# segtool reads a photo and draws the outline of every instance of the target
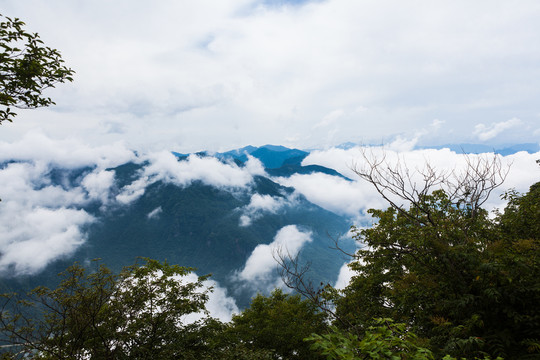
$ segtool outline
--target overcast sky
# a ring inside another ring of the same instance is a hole
[[[93,145],[122,141],[130,148],[188,152],[200,150],[226,150],[247,145],[279,144],[301,148],[323,148],[349,141],[363,143],[391,142],[397,137],[425,145],[466,142],[493,145],[539,141],[540,132],[540,1],[368,1],[335,0],[317,1],[206,0],[188,1],[167,0],[151,1],[0,0],[1,14],[20,18],[50,46],[60,50],[67,64],[76,71],[75,81],[48,92],[58,105],[47,109],[20,111],[14,123],[1,125],[0,140],[12,142],[33,130],[55,139],[76,138]]]

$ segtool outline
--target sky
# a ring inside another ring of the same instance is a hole
[[[346,142],[369,144],[389,143],[397,139],[418,146],[438,145],[452,143],[475,143],[493,146],[520,143],[538,143],[540,136],[540,21],[540,2],[533,0],[511,1],[380,1],[320,0],[314,1],[260,0],[140,1],[0,0],[1,14],[25,20],[28,30],[39,33],[46,45],[60,50],[67,65],[76,71],[75,81],[45,92],[58,104],[49,108],[19,111],[16,121],[0,125],[0,141],[16,142],[29,133],[42,134],[53,140],[75,139],[92,147],[121,142],[131,149],[141,150],[190,152],[203,150],[222,151],[249,145],[277,144],[304,149],[327,148]]]

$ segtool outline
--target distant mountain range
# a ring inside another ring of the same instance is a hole
[[[112,185],[101,195],[78,205],[77,209],[89,214],[94,220],[81,227],[85,240],[76,250],[51,262],[40,271],[16,276],[5,273],[0,276],[0,285],[6,290],[28,289],[38,285],[55,285],[57,274],[75,261],[86,264],[92,259],[99,258],[115,270],[133,263],[137,257],[147,257],[196,268],[198,274],[212,273],[212,277],[232,295],[240,306],[245,306],[257,291],[265,292],[280,283],[275,263],[268,259],[270,247],[286,245],[288,235],[293,243],[292,255],[298,254],[302,261],[311,263],[310,277],[314,282],[334,283],[345,260],[340,252],[332,249],[334,239],[343,238],[350,228],[351,219],[318,206],[306,199],[292,188],[281,185],[276,179],[295,175],[322,174],[350,181],[332,168],[316,165],[301,165],[310,152],[273,145],[266,145],[259,147],[250,146],[221,153],[184,154],[173,152],[174,156],[128,163],[108,169],[99,173],[113,176]],[[97,171],[95,167],[87,166],[69,169],[57,167],[48,171],[42,185],[73,191],[84,188],[89,193],[88,178]],[[483,145],[455,144],[433,147],[468,153],[495,152],[506,155],[522,151],[532,153],[540,151],[539,144],[522,144],[496,149]],[[342,242],[346,250],[354,251],[355,245],[351,239]],[[352,148],[355,144],[347,143],[342,148]],[[251,158],[259,159],[260,165],[252,163]]]
[[[496,146],[483,144],[458,143],[460,144],[429,145],[431,146],[418,146],[414,149],[442,149],[447,148],[457,153],[469,153],[473,154],[488,153],[496,153],[504,156],[514,154],[518,152],[523,151],[530,153],[536,153],[540,151],[540,143],[529,143],[501,145]],[[350,149],[360,145],[358,144],[350,142],[346,142],[335,147],[342,149]],[[382,146],[382,144],[372,144],[371,146]]]
[[[540,143],[528,143],[494,147],[494,146],[485,145],[481,144],[470,144],[464,143],[462,144],[450,144],[435,146],[428,146],[420,147],[420,149],[426,149],[430,148],[435,149],[440,149],[447,148],[457,153],[469,153],[476,154],[493,152],[505,156],[517,153],[517,152],[524,151],[530,153],[535,153],[540,151]]]

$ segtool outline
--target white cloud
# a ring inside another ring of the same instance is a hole
[[[466,166],[466,157],[446,149],[437,150],[431,149],[398,152],[380,147],[371,147],[362,149],[358,147],[347,150],[333,148],[322,151],[315,151],[303,160],[303,165],[317,164],[335,169],[354,181],[350,182],[343,179],[319,173],[307,175],[294,175],[289,178],[281,178],[277,179],[282,185],[294,187],[296,191],[304,195],[310,201],[328,210],[353,217],[370,208],[386,208],[388,205],[375,190],[372,185],[360,179],[352,170],[356,167],[361,169],[366,165],[362,159],[362,150],[370,157],[374,156],[381,159],[383,155],[390,164],[400,164],[402,168],[408,169],[414,181],[421,185],[422,181],[420,173],[427,163],[440,172],[462,171]],[[540,154],[529,154],[525,152],[520,152],[515,154],[499,158],[504,170],[510,165],[510,171],[504,183],[492,193],[484,208],[491,209],[505,205],[498,197],[507,189],[514,188],[521,192],[526,192],[529,186],[538,180],[540,171],[534,161],[540,157]],[[489,157],[493,154],[468,155],[471,160],[481,157]]]
[[[250,226],[252,223],[252,217],[248,216],[243,214],[243,215],[240,216],[239,221],[239,226],[244,227]]]
[[[42,162],[35,163],[10,163],[0,169],[0,181],[3,185],[1,190],[0,217],[0,247],[2,251],[0,258],[0,272],[13,267],[14,273],[33,273],[42,269],[50,262],[60,257],[71,254],[78,246],[84,242],[84,235],[79,228],[93,221],[93,217],[84,211],[76,208],[90,200],[89,195],[81,188],[65,189],[61,186],[53,185],[49,177],[49,167]]]
[[[336,283],[333,288],[340,289],[344,289],[350,282],[350,281],[355,274],[355,272],[350,269],[348,265],[350,264],[346,263],[345,262],[340,269]]]
[[[147,214],[147,218],[150,219],[158,218],[159,216],[162,212],[162,207],[160,206],[156,208],[149,213]]]
[[[52,185],[49,176],[49,167],[41,162],[36,163],[11,163],[0,169],[0,183],[2,183],[1,195],[4,202],[13,202],[16,206],[27,207],[39,206],[42,207],[59,207],[65,204],[80,204],[86,201],[85,193],[80,189],[65,190],[62,186]]]
[[[150,164],[144,170],[144,176],[154,179],[174,183],[180,186],[186,186],[195,180],[199,180],[206,184],[218,187],[244,187],[252,181],[252,176],[248,172],[234,164],[226,164],[213,157],[200,157],[196,155],[190,155],[186,161],[178,161],[174,155],[167,151],[164,152],[149,154]]]
[[[95,171],[89,174],[82,180],[81,184],[88,194],[91,199],[97,199],[104,203],[108,203],[109,192],[114,183],[114,171],[100,170],[102,171]]]
[[[236,301],[231,297],[227,295],[227,290],[219,285],[217,281],[210,279],[203,281],[203,288],[213,290],[209,293],[209,297],[205,307],[211,317],[217,318],[223,322],[230,322],[233,314],[238,314],[240,311],[236,304]],[[182,320],[185,324],[192,323],[205,317],[205,313],[193,313],[185,316]],[[190,273],[181,280],[187,283],[192,282],[192,283],[197,281],[198,277],[195,273]]]
[[[307,200],[337,214],[345,215],[354,218],[359,216],[361,210],[371,207],[377,207],[384,204],[376,194],[371,189],[368,184],[349,181],[342,178],[321,173],[315,173],[307,175],[296,174],[286,178],[280,178],[274,179],[282,185],[292,187],[299,193],[305,196]]]
[[[262,163],[256,158],[249,155],[248,156],[248,160],[244,165],[245,170],[251,175],[254,176],[258,175],[261,176],[265,176],[267,175],[264,169],[264,167]]]
[[[82,225],[92,222],[93,218],[83,210],[65,209],[67,208],[49,209],[35,207],[22,210],[8,200],[7,204],[3,204],[0,215],[3,219],[0,223],[0,230],[2,237],[0,244],[2,251],[0,259],[0,271],[6,271],[12,269],[12,274],[25,274],[38,272],[50,262],[64,256],[72,254],[84,241],[84,237],[79,228]]]
[[[344,289],[350,282],[352,278],[356,273],[350,269],[349,264],[355,260],[351,258],[348,262],[344,263],[341,267],[335,285],[334,283],[334,288],[339,289]],[[352,229],[344,236],[344,239],[347,239],[351,241],[355,241],[355,244],[357,248],[355,251],[359,248],[364,246],[360,243],[356,237],[355,239],[356,232],[353,232]],[[362,262],[362,259],[358,259],[358,261]],[[360,227],[357,228],[360,229]]]
[[[540,31],[540,6],[535,0],[523,0],[518,7],[509,2],[457,1],[440,4],[333,0],[308,2],[303,6],[266,7],[256,0],[223,0],[217,5],[209,1],[187,2],[164,0],[157,5],[138,0],[120,3],[100,0],[87,4],[57,0],[4,0],[3,13],[23,19],[31,31],[39,32],[47,45],[60,49],[68,65],[77,71],[74,83],[59,86],[49,93],[59,105],[48,109],[20,112],[16,121],[3,127],[3,137],[14,139],[32,129],[40,128],[50,136],[61,138],[81,136],[90,143],[106,144],[123,139],[130,145],[190,151],[240,147],[247,144],[281,143],[290,138],[293,146],[306,148],[321,145],[330,131],[336,131],[333,140],[337,142],[354,141],[361,138],[368,142],[378,141],[392,134],[407,134],[436,118],[448,119],[458,143],[469,137],[471,119],[495,119],[502,113],[510,113],[529,125],[536,122],[536,102],[540,89],[530,76],[538,72],[540,51],[535,35]],[[344,111],[339,121],[323,120],[318,132],[309,131],[326,114],[331,114],[337,109]],[[509,137],[501,136],[497,140],[536,140],[525,128]],[[367,109],[361,114],[350,115],[361,106]]]
[[[258,288],[262,285],[275,282],[275,274],[272,272],[278,267],[274,257],[275,251],[281,251],[292,256],[296,256],[304,244],[312,241],[312,236],[311,232],[302,231],[298,229],[296,225],[288,225],[278,231],[271,244],[261,244],[256,247],[246,262],[245,266],[238,274],[239,280],[251,283],[259,283]]]
[[[239,219],[240,223],[239,225],[243,227],[251,225],[252,221],[260,218],[265,213],[275,214],[276,213],[285,206],[292,204],[294,200],[290,200],[284,197],[274,197],[270,195],[261,195],[256,193],[252,195],[249,204],[242,208],[241,207],[242,214]]]
[[[185,187],[196,179],[213,186],[231,188],[243,188],[250,184],[254,175],[265,173],[258,159],[251,158],[242,169],[234,164],[224,164],[213,158],[190,157],[187,161],[178,162],[169,152],[152,153],[138,157],[120,144],[92,147],[76,140],[54,140],[40,133],[33,132],[12,143],[0,142],[0,162],[17,161],[13,163],[6,163],[0,170],[0,182],[2,186],[0,213],[1,244],[0,271],[11,269],[16,273],[36,273],[52,261],[71,254],[84,242],[85,235],[80,228],[94,221],[93,217],[80,208],[91,201],[99,201],[105,205],[111,202],[111,190],[114,186],[114,172],[106,169],[130,161],[141,162],[148,159],[151,163],[145,168],[140,178],[126,187],[115,199],[121,203],[128,203],[143,194],[147,185],[158,180],[170,181]],[[57,168],[67,172],[87,166],[89,171],[77,179],[68,181],[67,177],[59,185],[52,181],[50,171]],[[155,217],[159,215],[159,207],[148,216]]]
[[[343,264],[339,271],[338,278],[335,283],[334,288],[339,289],[343,289],[347,287],[352,279],[353,275],[354,276],[358,274],[350,268],[350,264],[357,261],[361,264],[365,264],[364,260],[361,258],[357,259],[352,259],[348,262]],[[369,247],[365,247],[363,244],[357,243],[360,247],[364,247],[366,249],[370,249]],[[348,236],[351,236],[350,232]]]
[[[503,122],[494,123],[488,126],[481,123],[476,125],[473,133],[477,136],[480,141],[484,141],[489,140],[497,136],[505,131],[522,125],[524,123],[520,119],[516,118],[511,119]]]
[[[208,299],[205,304],[205,310],[197,312],[186,313],[180,320],[184,324],[191,324],[208,316],[219,319],[223,322],[230,322],[233,314],[239,313],[239,310],[234,299],[227,295],[227,289],[220,286],[218,282],[212,279],[206,279],[197,287],[189,290],[199,294],[204,293],[208,294]],[[195,272],[190,272],[184,275],[173,275],[171,278],[182,286],[193,285],[199,281],[199,277]],[[150,278],[160,277],[164,274],[160,269],[159,271],[149,274]],[[157,310],[159,313],[161,307],[158,305]]]
[[[147,186],[151,183],[149,179],[145,177],[141,177],[130,184],[123,187],[121,193],[117,194],[115,200],[122,204],[128,204],[134,201],[143,195]]]
[[[408,139],[404,137],[398,135],[394,140],[387,145],[386,146],[387,149],[398,152],[402,152],[409,151],[413,150],[417,143],[421,134],[417,134],[417,135],[412,138],[413,139]]]
[[[283,205],[283,198],[275,197],[268,195],[253,194],[248,205],[247,204],[247,209],[251,211],[255,211],[259,210],[274,213],[280,209]]]
[[[114,167],[135,159],[135,154],[129,150],[120,142],[112,144],[97,146],[91,146],[84,143],[83,141],[74,139],[56,140],[47,136],[42,133],[33,131],[26,134],[19,140],[10,143],[6,142],[0,142],[0,162],[13,160],[18,161],[26,161],[41,162],[55,166],[65,168],[76,168],[90,166],[97,166],[100,168]]]
[[[85,241],[85,235],[80,228],[94,221],[93,217],[80,208],[92,200],[107,202],[114,179],[114,173],[103,169],[134,159],[135,155],[120,144],[92,147],[76,140],[53,140],[42,134],[34,132],[28,134],[20,140],[12,143],[0,142],[0,163],[5,162],[0,169],[1,196],[0,211],[0,247],[2,251],[0,258],[0,271],[12,270],[16,273],[34,273],[39,271],[52,261],[71,254]],[[88,168],[78,179],[69,180],[70,170]],[[58,172],[53,182],[52,169]]]
[[[540,152],[532,154],[525,152],[519,152],[512,155],[506,156],[501,158],[503,167],[509,167],[510,170],[504,183],[495,191],[484,205],[484,208],[491,210],[496,208],[501,209],[505,206],[506,202],[499,197],[509,189],[514,189],[520,193],[524,193],[528,191],[530,186],[539,181],[540,177],[540,168],[535,160],[540,159]]]
[[[351,169],[353,165],[360,159],[362,148],[359,146],[348,149],[331,148],[323,150],[316,150],[311,152],[302,162],[302,166],[313,165],[318,165],[327,167],[335,170],[343,175],[352,179],[356,177],[356,174]]]
[[[180,161],[171,153],[167,151],[152,153],[142,157],[150,162],[142,171],[139,178],[129,185],[123,188],[121,193],[117,195],[116,199],[123,204],[133,201],[144,194],[145,188],[150,184],[160,180],[166,182],[175,184],[183,187],[188,186],[195,181],[200,181],[207,185],[222,188],[233,189],[244,188],[250,185],[253,180],[253,175],[261,175],[262,166],[257,159],[250,157],[244,167],[240,167],[233,163],[224,163],[213,157],[202,157],[192,154],[185,160]]]
[[[212,317],[217,318],[224,322],[230,322],[233,314],[238,314],[240,311],[236,304],[235,299],[227,295],[227,290],[219,285],[216,281],[210,279],[205,281],[205,286],[213,288],[213,290],[209,297],[206,307]]]

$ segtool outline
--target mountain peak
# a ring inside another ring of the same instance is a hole
[[[291,149],[280,145],[276,145],[266,144],[268,145],[264,145],[259,148],[264,148],[272,151],[279,152],[283,152],[293,150],[298,150],[296,149]]]

